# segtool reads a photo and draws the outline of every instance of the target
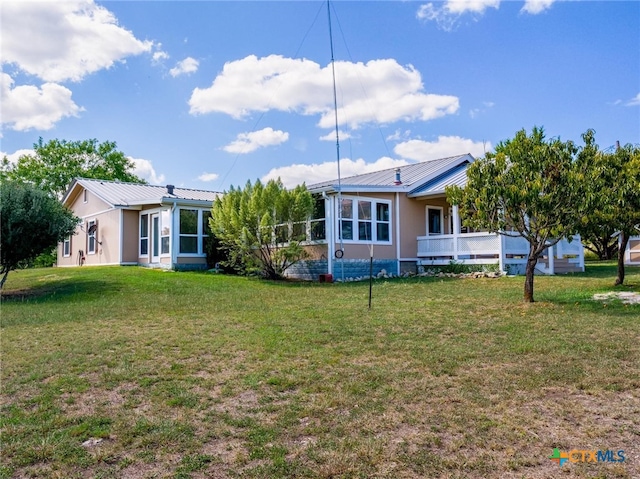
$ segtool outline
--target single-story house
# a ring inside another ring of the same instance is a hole
[[[469,154],[457,156],[427,161],[346,178],[309,185],[308,189],[316,198],[316,214],[308,226],[306,246],[311,258],[290,267],[288,276],[311,279],[330,273],[336,279],[369,275],[370,254],[373,254],[374,275],[385,269],[388,273],[400,274],[434,266],[448,265],[452,262],[470,264],[493,264],[501,270],[522,275],[530,247],[522,237],[512,237],[481,231],[472,231],[462,226],[457,207],[448,203],[444,188],[449,185],[463,186],[467,180],[466,169],[475,159]],[[539,261],[536,271],[547,274],[584,271],[584,253],[579,237],[575,237],[572,242],[565,239],[547,250]]]
[[[209,191],[181,188],[170,185],[163,186],[90,179],[75,179],[69,187],[62,200],[63,204],[71,209],[82,221],[78,226],[75,234],[58,245],[57,263],[59,267],[86,265],[140,265],[173,269],[206,269],[205,239],[207,235],[208,220],[213,202],[220,193]]]
[[[640,266],[640,236],[633,236],[629,238],[627,248],[625,254],[625,262],[627,265]]]

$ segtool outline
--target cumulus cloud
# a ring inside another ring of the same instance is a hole
[[[318,125],[323,128],[332,128],[335,122],[333,107],[331,66],[323,67],[308,59],[294,59],[276,55],[261,58],[251,55],[246,58],[226,63],[209,88],[194,88],[189,102],[191,115],[222,112],[238,119],[244,118],[253,112],[263,112],[274,110],[321,116]],[[337,110],[340,122],[348,124],[353,130],[366,123],[386,124],[401,120],[410,121],[420,120],[425,121],[455,113],[459,107],[459,99],[454,96],[425,93],[420,73],[412,65],[402,66],[392,59],[380,59],[365,63],[335,62],[337,78],[345,103]]]
[[[2,123],[14,130],[23,131],[32,129],[45,130],[51,129],[55,123],[65,117],[76,116],[82,110],[71,98],[72,92],[63,86],[53,83],[45,83],[40,87],[28,85],[14,87],[14,81],[8,74],[0,73],[0,94],[2,114]]]
[[[535,15],[540,13],[550,8],[551,6],[556,0],[525,0],[525,5],[522,7],[521,12]]]
[[[271,169],[261,180],[265,182],[271,179],[275,179],[279,177],[282,181],[285,187],[292,188],[304,182],[308,185],[327,180],[337,179],[337,163],[333,161],[316,164],[293,164],[288,166]],[[402,166],[409,163],[405,160],[398,160],[387,157],[383,157],[374,162],[368,163],[363,159],[352,160],[347,158],[340,160],[341,178],[346,178],[350,176]]]
[[[215,180],[219,178],[219,175],[215,173],[209,173],[203,172],[199,177],[198,175],[198,180],[205,182],[215,181]]]
[[[477,142],[457,136],[439,136],[437,141],[432,142],[415,139],[400,143],[393,148],[395,153],[404,158],[419,161],[425,161],[452,156],[469,153],[476,157],[483,157],[486,151],[490,151],[492,147],[490,142]]]
[[[135,164],[134,168],[133,173],[137,176],[147,181],[151,184],[158,185],[164,183],[165,179],[165,175],[163,174],[158,175],[155,170],[153,166],[151,161],[144,159],[139,159],[131,157],[127,157]]]
[[[35,154],[35,150],[31,149],[19,149],[12,153],[6,153],[0,151],[0,160],[6,157],[10,165],[15,165],[20,157],[28,155],[32,155]]]
[[[223,150],[230,153],[243,154],[249,153],[263,147],[278,145],[287,141],[289,137],[289,133],[279,130],[273,130],[270,126],[261,130],[252,132],[242,133],[237,136],[236,140],[225,146]]]
[[[455,29],[463,15],[468,14],[472,14],[475,19],[483,15],[488,8],[498,9],[502,0],[447,0],[441,4],[428,3],[421,5],[417,11],[416,16],[419,20],[426,21],[434,21],[442,29],[446,31],[451,31]]]
[[[165,60],[169,59],[170,58],[169,54],[164,51],[160,50],[156,51],[152,54],[152,59],[154,63],[161,63]]]
[[[188,57],[183,60],[178,62],[174,68],[170,69],[169,73],[174,77],[184,74],[189,74],[198,71],[199,61],[191,57]]]
[[[320,141],[328,141],[335,142],[336,140],[335,130],[324,135],[319,138]],[[340,140],[344,140],[352,138],[352,136],[350,133],[339,130],[339,138]]]
[[[116,62],[122,61],[129,56],[151,51],[153,42],[138,40],[133,33],[118,25],[116,17],[107,9],[94,3],[93,0],[67,0],[59,2],[49,1],[42,2],[22,1],[2,2],[2,32],[0,47],[2,54],[2,63],[16,64],[22,71],[36,76],[47,82],[79,81],[86,75],[111,66]]]
[[[640,105],[640,93],[638,93],[638,95],[630,100],[624,105],[628,106],[636,106]]]

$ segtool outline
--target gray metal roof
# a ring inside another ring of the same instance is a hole
[[[162,186],[134,183],[127,183],[115,181],[88,179],[75,179],[63,199],[64,203],[75,186],[80,185],[106,202],[114,206],[135,206],[149,204],[160,204],[164,202],[181,201],[211,203],[222,193],[210,191],[175,187],[172,194],[168,193],[166,186]]]
[[[426,196],[438,194],[443,194],[446,186],[452,186],[456,185],[462,187],[466,186],[467,180],[467,171],[468,163],[464,163],[440,176],[439,176],[410,192],[408,196],[413,197]]]
[[[475,161],[470,154],[456,156],[416,163],[399,167],[401,180],[401,185],[395,185],[395,173],[397,168],[391,168],[379,171],[348,177],[341,179],[341,191],[346,192],[352,190],[391,191],[410,192],[463,163]],[[308,189],[312,192],[317,192],[331,190],[337,191],[338,187],[337,180],[332,180],[309,185]]]

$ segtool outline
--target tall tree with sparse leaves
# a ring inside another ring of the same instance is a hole
[[[289,267],[307,256],[306,252],[300,244],[306,237],[305,222],[313,212],[313,198],[304,185],[298,186],[291,190],[286,190],[279,179],[268,181],[265,186],[258,179],[253,185],[249,180],[243,189],[232,187],[214,202],[210,222],[211,229],[227,258],[222,264],[244,274],[257,273],[268,279],[281,279]]]
[[[466,226],[498,233],[509,236],[521,236],[529,242],[529,252],[525,269],[524,302],[534,302],[534,279],[535,267],[544,250],[554,245],[563,238],[573,234],[582,215],[584,194],[580,174],[574,160],[579,149],[572,141],[564,142],[557,138],[546,140],[543,128],[534,127],[530,135],[523,129],[517,132],[514,138],[499,143],[493,152],[469,165],[467,172],[467,185],[463,188],[454,186],[446,189],[449,202],[458,205]]]
[[[76,217],[56,199],[44,192],[32,186],[10,181],[1,181],[0,186],[0,255],[1,259],[0,270],[0,289],[2,288],[10,271],[16,268],[21,262],[30,260],[53,247],[65,238],[73,234],[77,225],[80,220]]]
[[[79,141],[70,141],[54,139],[46,143],[40,138],[38,142],[34,144],[34,152],[20,156],[15,164],[11,164],[5,156],[0,165],[0,175],[3,179],[26,182],[60,199],[66,191],[73,179],[77,177],[145,183],[144,180],[136,176],[133,172],[135,165],[124,153],[118,150],[115,142],[107,141],[100,143],[95,139]]]

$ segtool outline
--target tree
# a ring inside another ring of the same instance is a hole
[[[616,285],[623,284],[625,276],[624,258],[630,235],[638,234],[640,223],[640,147],[629,144],[618,148],[612,152],[602,152],[595,143],[595,132],[591,129],[583,135],[586,145],[580,156],[580,161],[585,177],[587,207],[578,231],[592,241],[592,236],[602,236],[611,235],[619,245],[617,258],[618,262]]]
[[[100,143],[95,139],[80,141],[71,141],[52,139],[46,145],[41,137],[38,142],[34,144],[34,153],[21,156],[14,165],[10,164],[5,156],[0,167],[2,178],[9,180],[26,182],[46,192],[61,198],[74,178],[79,177],[144,183],[145,181],[133,174],[134,163],[118,150],[115,142],[108,141]]]
[[[32,186],[4,180],[0,185],[0,202],[1,242],[0,289],[2,288],[10,271],[16,268],[20,262],[27,261],[50,249],[65,238],[73,234],[77,225],[80,220],[75,216],[57,200],[46,193]]]
[[[546,140],[543,128],[534,127],[529,137],[524,129],[517,132],[514,138],[501,142],[496,146],[495,153],[489,153],[469,166],[467,173],[467,185],[463,188],[455,186],[447,189],[447,195],[450,202],[458,205],[466,226],[487,230],[509,236],[521,236],[529,242],[529,252],[525,271],[524,302],[534,302],[534,273],[537,262],[545,249],[554,245],[563,238],[574,233],[583,209],[582,181],[574,158],[579,149],[570,141],[564,143],[558,139]]]
[[[269,279],[281,279],[287,268],[306,257],[307,253],[299,242],[306,237],[305,223],[313,210],[313,198],[304,185],[298,186],[292,190],[286,190],[280,180],[271,180],[264,186],[258,179],[253,186],[249,180],[243,190],[232,187],[214,202],[210,222],[212,233],[218,240],[227,258],[222,264],[232,268],[243,274],[258,273]]]

